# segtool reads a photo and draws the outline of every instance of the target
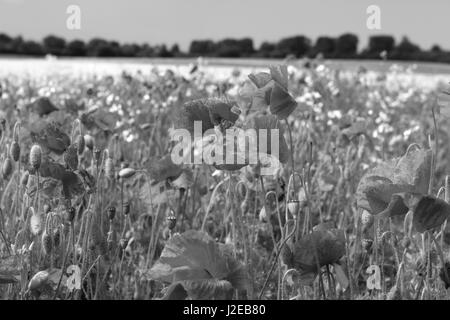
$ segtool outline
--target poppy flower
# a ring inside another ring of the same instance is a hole
[[[293,111],[297,107],[297,103],[293,97],[288,93],[288,73],[286,65],[282,65],[278,66],[270,66],[270,74],[263,72],[249,75],[249,79],[254,83],[257,88],[253,95],[252,108],[259,108],[269,106],[271,113],[275,115],[280,119],[286,119]]]
[[[445,201],[441,199],[437,198],[433,196],[428,195],[422,197],[418,202],[415,207],[413,211],[413,224],[417,231],[421,233],[441,226],[450,215],[450,205]]]
[[[187,129],[192,135],[194,132],[194,121],[201,121],[202,125],[202,134],[218,125],[222,124],[224,122],[228,122],[233,125],[239,117],[239,112],[230,104],[219,99],[214,98],[212,99],[199,99],[187,102],[183,105],[174,122],[175,128],[180,128]]]
[[[182,167],[173,163],[170,155],[166,155],[158,160],[151,163],[148,169],[152,179],[155,183],[163,181],[167,179],[175,179],[179,177],[182,172]]]
[[[58,108],[53,104],[49,98],[45,97],[40,97],[35,100],[35,101],[28,105],[28,109],[42,117],[42,116],[47,115],[53,112],[58,110]]]
[[[431,163],[431,150],[426,150],[418,149],[416,150],[410,150],[402,157],[381,163],[369,171],[363,176],[358,185],[356,194],[358,207],[366,210],[374,215],[382,213],[390,216],[398,214],[404,214],[407,212],[406,208],[411,206],[407,200],[410,198],[415,198],[415,195],[425,195],[428,191]]]
[[[275,116],[269,115],[265,115],[258,114],[251,116],[245,125],[246,129],[255,129],[257,136],[257,152],[263,152],[277,157],[281,163],[286,163],[288,160],[288,147],[286,141],[284,137],[284,129]],[[272,135],[278,135],[277,141],[272,141]],[[266,130],[266,135],[262,135],[263,131],[261,130]],[[265,150],[261,150],[261,146],[265,147]],[[278,145],[276,146],[271,144],[274,142]],[[278,148],[278,152],[274,151]],[[261,142],[261,139],[266,140]]]
[[[444,91],[438,94],[437,100],[439,108],[438,109],[438,113],[446,117],[450,117],[450,92],[448,91]]]
[[[293,244],[289,244],[289,248],[287,248],[283,254],[286,263],[289,263],[288,267],[294,267],[302,273],[317,273],[317,262],[320,267],[338,262],[345,254],[345,240],[344,231],[332,227],[326,224],[319,224],[311,233],[307,234]]]
[[[42,147],[44,147],[50,151],[60,155],[69,147],[70,143],[70,139],[68,135],[61,130],[59,125],[55,122],[38,121],[30,125],[30,135],[33,142],[38,144]]]
[[[174,235],[166,244],[159,259],[146,274],[149,279],[162,281],[170,284],[166,292],[164,299],[184,299],[188,297],[192,299],[221,299],[230,298],[232,293],[233,289],[243,290],[247,288],[248,284],[248,280],[245,267],[234,258],[231,251],[227,245],[220,245],[204,232],[190,230],[180,234]]]

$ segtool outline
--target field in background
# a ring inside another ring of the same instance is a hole
[[[289,67],[268,69],[276,60],[188,59],[34,59],[0,58],[0,169],[0,299],[218,299],[448,299],[450,230],[443,221],[450,215],[450,207],[443,199],[450,199],[448,180],[450,143],[448,132],[449,110],[437,115],[436,99],[450,80],[450,66],[366,61],[289,61]],[[173,128],[190,129],[194,118],[219,131],[228,128],[284,129],[280,141],[280,168],[274,176],[261,176],[259,164],[226,168],[210,165],[174,165],[169,158],[173,147],[169,134]],[[369,270],[378,270],[379,284],[374,289]],[[65,270],[70,266],[78,270],[78,288],[71,282],[75,274]],[[236,105],[241,114],[224,111]],[[267,72],[251,78],[249,73]],[[415,207],[415,199],[425,204]],[[378,166],[376,172],[367,171]]]

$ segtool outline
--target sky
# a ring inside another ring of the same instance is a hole
[[[370,35],[381,34],[393,35],[399,42],[404,35],[425,49],[429,49],[433,44],[439,44],[442,48],[450,50],[450,0],[269,0],[113,0],[0,0],[0,31],[14,36],[21,35],[26,39],[39,40],[49,34],[58,35],[70,40],[75,39],[89,40],[95,36],[127,43],[171,44],[178,43],[183,50],[187,49],[192,39],[210,39],[217,40],[229,37],[252,37],[257,47],[264,41],[277,41],[281,38],[301,34],[309,37],[314,41],[319,35],[336,36],[346,32],[352,32],[359,36],[360,46],[365,46]],[[81,11],[81,30],[71,30],[67,28],[66,21],[70,15],[66,13],[68,5],[78,5]],[[380,9],[381,30],[369,30],[366,25],[369,15],[366,11],[369,5],[377,5]]]

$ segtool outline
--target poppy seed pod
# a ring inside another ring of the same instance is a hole
[[[130,211],[130,203],[128,202],[124,202],[123,205],[123,211],[124,215],[128,215]]]
[[[94,158],[96,163],[99,164],[101,156],[101,151],[99,149],[95,149],[93,152],[94,154]]]
[[[94,147],[94,140],[92,136],[88,135],[84,135],[84,144],[88,149],[92,151]]]
[[[76,142],[78,149],[78,154],[80,155],[84,152],[85,146],[85,138],[81,135],[80,134],[77,138],[77,144]]]
[[[2,174],[4,179],[7,179],[11,174],[13,170],[12,163],[11,159],[8,156],[3,163],[2,170]]]
[[[116,210],[117,209],[113,206],[112,206],[108,208],[107,211],[109,220],[113,220],[115,216]]]
[[[128,244],[128,239],[123,238],[119,240],[119,245],[123,251],[126,248]]]
[[[71,207],[66,210],[66,218],[69,222],[73,222],[73,219],[74,221],[76,211],[74,207]]]
[[[168,226],[169,230],[173,230],[175,228],[177,220],[176,216],[172,213],[167,217]]]
[[[125,168],[119,171],[119,177],[123,179],[129,178],[135,175],[136,171],[135,169],[129,168]]]
[[[16,162],[19,160],[20,154],[20,147],[18,142],[14,141],[13,141],[10,147],[10,155],[12,159]]]
[[[369,239],[362,239],[362,248],[363,246],[364,250],[369,251],[371,250],[373,242],[373,240]]]
[[[38,145],[33,145],[30,151],[29,162],[30,160],[30,165],[36,170],[38,170],[40,168],[42,155],[42,151],[40,146]]]

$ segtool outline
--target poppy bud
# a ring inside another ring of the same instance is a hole
[[[290,200],[287,205],[288,210],[292,216],[296,216],[299,209],[300,203],[300,201],[298,200]]]
[[[60,230],[59,228],[55,230],[54,229],[53,236],[53,246],[54,248],[58,248],[60,244],[61,236]]]
[[[114,166],[112,158],[108,157],[105,162],[105,174],[108,178],[113,179],[114,179]]]
[[[87,148],[92,151],[94,147],[94,140],[92,136],[88,135],[84,135],[84,143]]]
[[[18,143],[19,142],[13,141],[10,148],[10,155],[15,162],[17,162],[19,160],[20,154],[20,147]]]
[[[78,150],[77,150],[79,155],[80,155],[84,152],[85,146],[85,138],[81,135],[80,134],[77,138],[77,144]]]
[[[123,179],[129,178],[133,176],[136,172],[137,171],[131,168],[125,168],[119,171],[119,177]]]
[[[28,290],[31,291],[37,290],[47,283],[49,276],[49,272],[44,270],[45,271],[40,271],[35,274],[31,279],[28,285]]]
[[[24,186],[26,186],[28,182],[29,174],[28,170],[27,172],[26,170],[22,175],[21,180],[21,184]]]
[[[42,236],[42,247],[45,254],[47,255],[51,253],[53,245],[53,242],[52,235],[46,232],[45,230]]]
[[[9,177],[13,170],[11,158],[7,157],[4,162],[2,168],[2,174],[4,179],[7,179]]]
[[[30,155],[29,158],[31,166],[36,170],[40,169],[42,153],[41,149],[39,145],[33,145],[30,151]]]
[[[259,220],[262,222],[268,222],[270,217],[270,214],[268,214],[265,208],[266,207],[262,207],[259,214]]]
[[[45,214],[49,213],[51,210],[51,209],[50,205],[46,204],[43,206],[43,210]]]

